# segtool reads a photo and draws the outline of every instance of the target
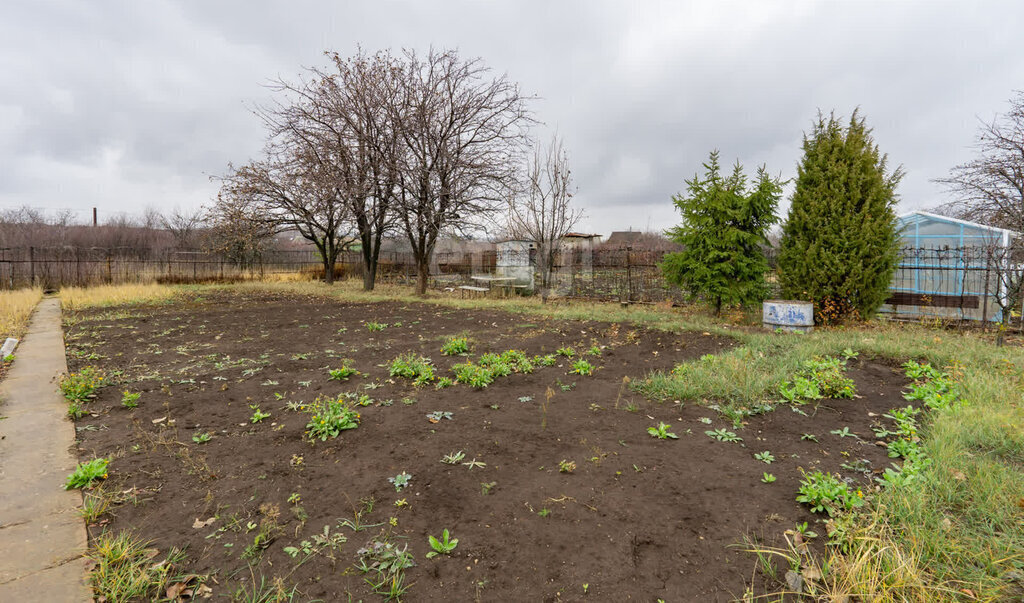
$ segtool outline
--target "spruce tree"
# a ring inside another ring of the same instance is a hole
[[[887,156],[880,153],[863,118],[855,111],[845,129],[832,113],[827,120],[820,113],[810,135],[805,134],[803,142],[804,157],[798,166],[798,174],[779,253],[780,284],[785,298],[814,301],[816,322],[828,324],[847,318],[867,318],[872,316],[888,297],[892,277],[898,263],[899,237],[894,208],[897,202],[895,190],[903,174],[900,168],[887,173]]]
[[[668,281],[681,287],[693,298],[701,297],[709,302],[719,314],[723,305],[748,304],[762,300],[766,293],[765,274],[768,268],[763,249],[767,242],[768,229],[778,220],[775,212],[782,189],[781,181],[769,177],[764,167],[758,170],[756,182],[749,190],[741,165],[737,162],[730,176],[721,175],[718,151],[713,151],[704,167],[707,175],[686,181],[688,192],[686,196],[676,195],[673,201],[682,215],[682,222],[665,233],[684,247],[683,251],[667,254],[660,268]]]

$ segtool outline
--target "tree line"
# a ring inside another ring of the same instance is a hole
[[[803,150],[779,246],[778,281],[783,297],[814,302],[816,322],[825,324],[872,317],[889,297],[892,278],[898,265],[901,240],[895,209],[898,202],[896,189],[904,173],[901,167],[889,169],[887,155],[881,152],[863,118],[856,110],[847,123],[833,114],[819,116],[803,139]],[[686,290],[691,297],[705,299],[719,314],[724,306],[757,304],[768,294],[766,253],[770,229],[780,221],[776,212],[785,182],[761,167],[751,184],[738,162],[729,175],[723,174],[717,150],[704,165],[705,173],[686,181],[687,193],[672,197],[683,221],[666,233],[683,249],[666,255],[661,267],[666,278]],[[1024,93],[1016,93],[1008,113],[982,124],[976,143],[978,158],[953,168],[948,178],[938,179],[954,196],[954,201],[935,209],[940,213],[1024,233]],[[1004,294],[996,296],[1006,321],[1020,308],[1024,278],[1024,237],[1016,236],[1007,247],[995,243],[988,248],[989,265]]]

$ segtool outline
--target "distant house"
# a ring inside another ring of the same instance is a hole
[[[644,232],[636,231],[613,231],[604,243],[605,247],[623,247],[635,245],[642,240]]]

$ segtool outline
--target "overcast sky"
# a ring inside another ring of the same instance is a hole
[[[578,189],[577,199],[588,215],[579,230],[664,229],[678,220],[671,201],[716,147],[727,164],[737,159],[752,173],[761,163],[784,178],[794,178],[803,135],[819,110],[847,115],[858,106],[892,165],[903,165],[907,174],[899,189],[902,210],[929,208],[947,199],[932,181],[969,157],[978,122],[1004,110],[1014,90],[1024,88],[1023,2],[773,2],[529,2],[390,2],[124,1],[36,0],[4,3],[0,33],[0,207],[72,208],[83,221],[95,205],[102,217],[118,212],[141,213],[145,206],[193,208],[209,202],[217,189],[208,176],[224,173],[229,162],[242,163],[259,152],[264,132],[249,108],[268,99],[267,81],[299,74],[303,66],[324,65],[324,49],[350,55],[357,49],[452,47],[521,83],[524,92],[541,97],[532,106],[547,130],[558,129],[569,150]]]

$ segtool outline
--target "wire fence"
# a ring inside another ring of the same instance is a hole
[[[154,250],[142,248],[29,247],[23,248],[0,248],[0,289],[14,289],[35,285],[49,289],[110,283],[143,282],[186,283],[244,280],[288,273],[304,273],[310,278],[323,278],[323,264],[316,250],[277,250],[265,252],[254,261],[241,264],[222,254],[198,250]],[[892,294],[882,311],[902,315],[982,321],[1002,320],[1004,312],[1021,321],[1021,259],[995,254],[991,249],[970,247],[951,249],[904,248],[892,285]],[[633,303],[686,302],[685,292],[667,282],[658,268],[667,251],[625,248],[573,248],[556,253],[550,285],[552,296]],[[473,283],[472,276],[495,274],[498,252],[478,249],[435,252],[430,267],[430,287],[452,289]],[[413,283],[416,278],[416,262],[411,252],[385,251],[380,254],[377,279],[382,282]],[[362,278],[364,267],[360,252],[342,252],[334,268],[335,278]],[[779,294],[775,251],[767,250],[769,270],[766,276],[772,296]],[[536,267],[535,251],[521,259]]]

